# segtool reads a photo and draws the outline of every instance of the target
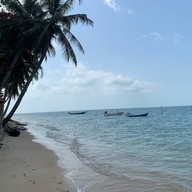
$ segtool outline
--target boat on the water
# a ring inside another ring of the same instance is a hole
[[[105,111],[104,114],[104,116],[118,116],[123,114],[123,112],[117,112],[119,111],[115,112],[109,112]]]
[[[68,114],[73,115],[85,114],[87,111],[79,111],[75,112],[68,112]]]
[[[127,113],[126,116],[131,117],[145,117],[149,114],[148,113],[136,114]]]

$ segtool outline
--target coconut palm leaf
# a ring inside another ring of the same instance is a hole
[[[73,8],[74,0],[67,0],[64,2],[61,0],[43,0],[39,1],[33,0],[25,0],[21,3],[18,3],[17,0],[4,0],[7,4],[5,3],[11,12],[16,15],[16,19],[8,26],[4,26],[3,33],[6,29],[9,33],[8,37],[14,29],[17,33],[16,32],[16,36],[13,40],[15,46],[21,49],[22,51],[17,60],[14,70],[12,68],[12,73],[9,79],[6,83],[6,87],[10,84],[12,88],[9,93],[11,94],[11,91],[14,91],[15,95],[19,94],[18,98],[15,105],[7,116],[4,120],[4,125],[10,119],[19,105],[27,89],[31,82],[34,78],[38,77],[38,72],[44,59],[47,59],[47,55],[54,56],[55,54],[55,50],[52,44],[53,40],[56,40],[61,46],[63,51],[63,55],[67,61],[72,60],[76,66],[77,64],[77,59],[72,45],[75,45],[83,54],[84,51],[82,46],[75,36],[70,30],[72,25],[80,23],[93,26],[93,22],[88,18],[86,14],[80,14],[68,15],[68,12]],[[13,78],[19,84],[14,84]],[[30,61],[26,58],[28,54]],[[16,45],[17,40],[18,42],[17,46]],[[12,56],[14,56],[14,50]],[[19,76],[15,75],[19,73]],[[79,4],[81,1],[79,0]]]

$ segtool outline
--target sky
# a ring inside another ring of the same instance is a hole
[[[47,61],[43,63],[44,74],[42,78],[37,81],[33,81],[17,111],[19,113],[66,111],[104,109],[136,108],[147,107],[174,106],[192,105],[192,19],[192,0],[187,0],[183,1],[179,0],[85,0],[79,5],[77,1],[69,14],[78,13],[85,13],[94,23],[93,27],[79,24],[72,28],[72,32],[82,45],[86,54],[83,54],[74,47],[78,61],[77,67],[71,62],[68,63],[63,56],[61,48],[55,43],[56,57],[48,57]]]

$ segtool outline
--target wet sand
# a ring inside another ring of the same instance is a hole
[[[58,159],[54,152],[46,148],[40,144],[36,143],[32,141],[33,137],[26,131],[21,131],[21,135],[17,137],[13,137],[6,135],[4,136],[2,141],[0,141],[0,191],[3,192],[35,192],[75,192],[77,191],[75,187],[71,181],[64,176],[65,170],[58,166]]]

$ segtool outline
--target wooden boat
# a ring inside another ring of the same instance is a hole
[[[79,111],[75,112],[68,112],[68,114],[73,115],[85,114],[87,111]]]
[[[149,114],[148,113],[136,114],[127,113],[126,115],[130,117],[145,117]]]
[[[104,114],[104,116],[118,116],[123,114],[123,112],[117,112],[119,111],[115,112],[109,112],[105,111]]]

